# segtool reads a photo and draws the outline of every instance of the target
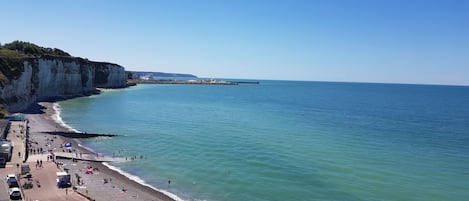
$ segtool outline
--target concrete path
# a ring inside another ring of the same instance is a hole
[[[25,155],[26,151],[25,143],[26,123],[27,122],[21,121],[11,121],[11,125],[9,131],[7,135],[7,140],[10,140],[12,144],[12,155],[11,160],[8,164],[21,164],[24,160]]]
[[[79,154],[78,153],[60,152],[54,152],[54,154],[57,158],[74,159],[84,161],[105,162],[126,162],[125,158],[112,157],[100,155],[92,154],[87,154],[83,153]],[[33,154],[28,157],[27,162],[37,162],[37,160],[42,160],[43,162],[47,161],[47,158],[48,154]]]

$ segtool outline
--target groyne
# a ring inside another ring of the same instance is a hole
[[[53,131],[47,131],[45,132],[40,132],[52,135],[57,135],[70,138],[85,138],[104,137],[115,137],[120,135],[114,134],[109,134],[91,133],[85,133],[87,132],[81,133],[71,132]]]

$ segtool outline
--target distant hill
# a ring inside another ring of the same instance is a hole
[[[171,73],[155,72],[134,71],[133,71],[127,71],[129,78],[134,79],[139,78],[144,76],[151,77],[169,77],[167,78],[176,77],[182,77],[193,78],[197,78],[197,76],[190,74]]]

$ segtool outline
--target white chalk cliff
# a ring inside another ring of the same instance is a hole
[[[6,107],[8,111],[13,112],[20,111],[26,109],[32,104],[39,100],[58,97],[69,97],[87,95],[94,93],[97,87],[108,88],[120,88],[126,86],[126,80],[125,69],[121,66],[109,63],[93,62],[87,60],[76,58],[47,58],[23,59],[22,73],[19,76],[12,78],[5,84],[0,86],[0,100]]]

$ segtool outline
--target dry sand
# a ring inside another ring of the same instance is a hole
[[[39,178],[42,187],[25,190],[26,196],[29,198],[41,200],[88,200],[87,197],[91,200],[107,201],[118,200],[138,200],[173,201],[174,199],[152,188],[140,184],[97,162],[89,162],[81,161],[73,162],[64,158],[57,161],[64,163],[63,168],[68,168],[72,176],[72,183],[76,182],[75,174],[79,174],[85,184],[76,187],[76,193],[71,187],[68,191],[68,197],[64,197],[65,194],[64,189],[59,189],[55,184],[55,173],[60,170],[57,168],[55,163],[47,161],[47,154],[32,154],[28,160],[33,173],[33,179]],[[42,102],[25,114],[29,123],[30,131],[29,129],[30,148],[34,149],[53,150],[58,150],[61,143],[73,141],[73,148],[81,152],[86,153],[90,151],[78,146],[79,142],[77,139],[71,139],[60,136],[52,136],[48,134],[40,133],[46,131],[68,131],[68,129],[57,123],[52,116],[56,115],[52,102]],[[99,169],[93,174],[85,174],[86,166],[91,166]],[[43,167],[36,169],[35,165],[37,160],[43,160]],[[80,192],[83,196],[77,198],[72,196],[78,195]],[[108,183],[104,183],[104,178],[108,179]],[[49,182],[53,185],[45,185]]]

